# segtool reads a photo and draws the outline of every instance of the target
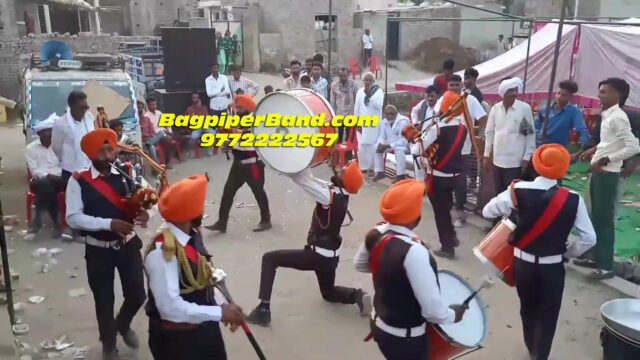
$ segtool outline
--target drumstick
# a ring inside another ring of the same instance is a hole
[[[492,279],[488,276],[484,278],[482,283],[480,287],[476,290],[462,303],[463,307],[468,308],[469,304],[482,289],[492,287],[494,283]]]

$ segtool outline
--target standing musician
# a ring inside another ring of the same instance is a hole
[[[429,173],[426,177],[427,194],[432,205],[440,242],[442,246],[440,250],[435,251],[434,255],[451,259],[455,258],[455,248],[459,243],[450,212],[453,206],[453,193],[456,189],[458,182],[458,177],[464,169],[464,159],[462,152],[468,130],[465,123],[463,106],[459,103],[460,95],[452,91],[448,91],[443,95],[441,109],[449,115],[435,122],[424,133],[417,144],[413,144],[411,150],[414,155],[421,155],[426,162]],[[412,124],[403,130],[403,134],[411,142],[416,141],[420,134]]]
[[[92,165],[89,169],[73,173],[68,183],[66,191],[66,220],[70,227],[80,230],[86,245],[85,257],[86,261],[88,281],[94,297],[95,307],[104,359],[117,359],[116,337],[117,333],[121,334],[126,345],[136,349],[139,344],[138,338],[130,327],[133,318],[145,300],[142,259],[140,252],[142,242],[133,229],[134,223],[146,226],[149,216],[146,211],[141,211],[134,220],[123,201],[130,193],[134,185],[130,180],[122,176],[111,164],[115,159],[117,136],[113,129],[101,128],[91,131],[82,137],[80,145],[82,150],[91,161]],[[124,299],[118,315],[114,318],[114,274],[117,268],[121,281]]]
[[[418,225],[421,219],[422,203],[426,187],[424,182],[412,179],[406,179],[395,183],[385,191],[380,201],[380,212],[385,222],[370,230],[355,256],[354,263],[357,271],[373,274],[375,314],[372,318],[372,334],[386,360],[428,360],[429,344],[425,321],[437,324],[450,324],[461,320],[466,309],[463,305],[452,305],[448,307],[440,294],[436,262],[426,247],[413,231]]]
[[[339,262],[339,254],[342,242],[340,233],[343,222],[348,213],[349,194],[356,194],[363,183],[363,176],[358,167],[357,161],[351,161],[340,173],[333,176],[330,183],[314,177],[309,168],[290,177],[301,187],[317,201],[315,206],[307,239],[307,244],[303,249],[271,251],[263,255],[259,295],[260,304],[249,314],[247,321],[263,326],[269,325],[271,321],[270,302],[277,267],[291,268],[303,271],[315,271],[322,296],[327,302],[347,304],[357,304],[362,315],[369,315],[371,303],[370,299],[362,289],[347,288],[335,285],[336,270]]]
[[[149,283],[149,300],[146,306],[146,311],[149,318],[149,347],[155,360],[195,359],[227,360],[224,342],[220,331],[219,322],[232,325],[232,329],[241,324],[243,320],[242,310],[237,305],[227,304],[218,305],[214,296],[212,269],[210,261],[211,257],[205,248],[199,230],[204,212],[208,179],[206,175],[197,175],[180,181],[169,187],[160,197],[159,206],[160,213],[167,222],[167,227],[158,234],[147,250],[144,261]]]
[[[242,147],[237,143],[232,150],[234,159],[226,182],[224,188],[219,210],[219,217],[217,222],[212,225],[205,226],[206,229],[222,233],[226,233],[230,210],[236,193],[246,182],[254,195],[259,207],[260,211],[261,220],[257,227],[252,230],[255,232],[260,232],[268,230],[272,228],[269,206],[267,195],[264,189],[265,177],[264,164],[258,157],[257,153],[253,147]],[[237,95],[235,99],[236,114],[241,117],[246,115],[250,115],[256,108],[256,104],[253,98],[249,95]]]
[[[565,271],[562,257],[578,257],[596,244],[596,235],[583,200],[579,194],[558,186],[557,180],[563,178],[570,164],[570,154],[561,144],[544,144],[533,153],[533,165],[539,176],[533,181],[522,181],[514,183],[505,191],[493,198],[483,209],[483,216],[488,219],[504,216],[509,216],[514,209],[518,211],[518,224],[513,237],[515,282],[520,300],[524,338],[531,360],[546,360],[549,356],[561,306],[564,284]],[[573,227],[577,230],[578,240],[567,247],[568,237]]]

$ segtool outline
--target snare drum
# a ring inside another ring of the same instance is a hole
[[[465,313],[462,320],[458,323],[447,325],[427,324],[427,330],[430,340],[428,360],[448,360],[465,352],[473,351],[481,347],[487,332],[487,320],[484,303],[477,294],[469,304],[469,308]],[[446,305],[461,304],[475,291],[466,281],[456,274],[447,270],[439,270],[438,276],[442,296]]]
[[[512,287],[515,286],[513,265],[514,257],[514,247],[508,242],[516,226],[510,219],[504,217],[491,231],[473,250],[474,255],[496,276],[502,279],[508,285]]]
[[[264,123],[253,127],[254,135],[279,133],[286,137],[287,134],[308,134],[312,135],[324,133],[335,133],[335,129],[330,124],[334,113],[329,103],[318,93],[305,89],[291,90],[271,93],[259,102],[253,116],[266,116],[270,114],[278,114],[284,116],[307,116],[311,117],[325,113],[325,125],[317,127],[312,126],[304,127],[266,127]],[[262,160],[276,171],[286,174],[296,174],[310,167],[317,166],[329,158],[333,146],[322,145],[318,147],[311,146],[303,147],[260,147],[256,149]],[[323,142],[326,144],[327,138]]]

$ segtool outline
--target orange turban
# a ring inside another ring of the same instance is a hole
[[[99,128],[88,133],[83,136],[80,143],[82,151],[92,160],[97,157],[98,153],[107,142],[111,147],[115,149],[117,144],[117,134],[112,130],[108,128]]]
[[[203,214],[205,205],[208,179],[206,175],[194,175],[175,183],[163,192],[159,200],[159,211],[162,217],[170,222],[185,222],[195,219]]]
[[[532,157],[533,164],[536,171],[541,176],[551,179],[559,179],[563,178],[570,164],[571,156],[565,147],[559,144],[545,144],[536,149]]]
[[[383,194],[379,204],[381,214],[387,223],[402,225],[408,224],[418,219],[421,215],[423,198],[426,188],[425,182],[412,179],[406,179],[397,182],[387,189]]]
[[[236,107],[240,107],[247,110],[251,112],[255,111],[256,107],[256,103],[252,96],[245,94],[239,94],[241,95],[236,95],[235,100],[235,105]]]
[[[359,190],[363,183],[364,179],[362,173],[359,168],[357,160],[351,160],[345,168],[342,177],[342,182],[345,190],[351,194],[357,194]]]
[[[446,91],[443,96],[440,108],[440,112],[443,114],[446,113],[455,105],[454,109],[450,112],[448,118],[461,115],[463,112],[463,108],[460,103],[456,104],[456,102],[460,99],[460,95],[452,91]]]

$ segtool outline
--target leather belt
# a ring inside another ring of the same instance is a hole
[[[541,257],[536,256],[523,251],[518,248],[514,248],[514,256],[526,262],[538,264],[555,264],[563,262],[563,255],[557,255]]]
[[[250,157],[252,158],[242,159],[244,160],[239,160],[241,164],[247,164],[256,163],[258,159],[256,158],[258,157]]]
[[[424,323],[421,325],[411,328],[397,328],[386,324],[383,320],[376,316],[375,321],[376,327],[385,332],[394,336],[404,338],[409,338],[418,337],[424,335],[426,331],[426,327]]]
[[[182,331],[193,330],[198,329],[200,325],[199,324],[183,323],[178,323],[165,320],[154,320],[154,324],[158,325],[160,329],[167,330],[175,330]]]
[[[334,250],[325,249],[320,247],[314,246],[310,246],[310,249],[320,255],[328,258],[332,258],[339,257],[339,255],[340,249]]]
[[[130,233],[125,239],[121,240],[107,241],[96,239],[90,236],[85,236],[85,244],[88,245],[101,248],[109,248],[118,249],[119,247],[138,235],[134,232]]]

